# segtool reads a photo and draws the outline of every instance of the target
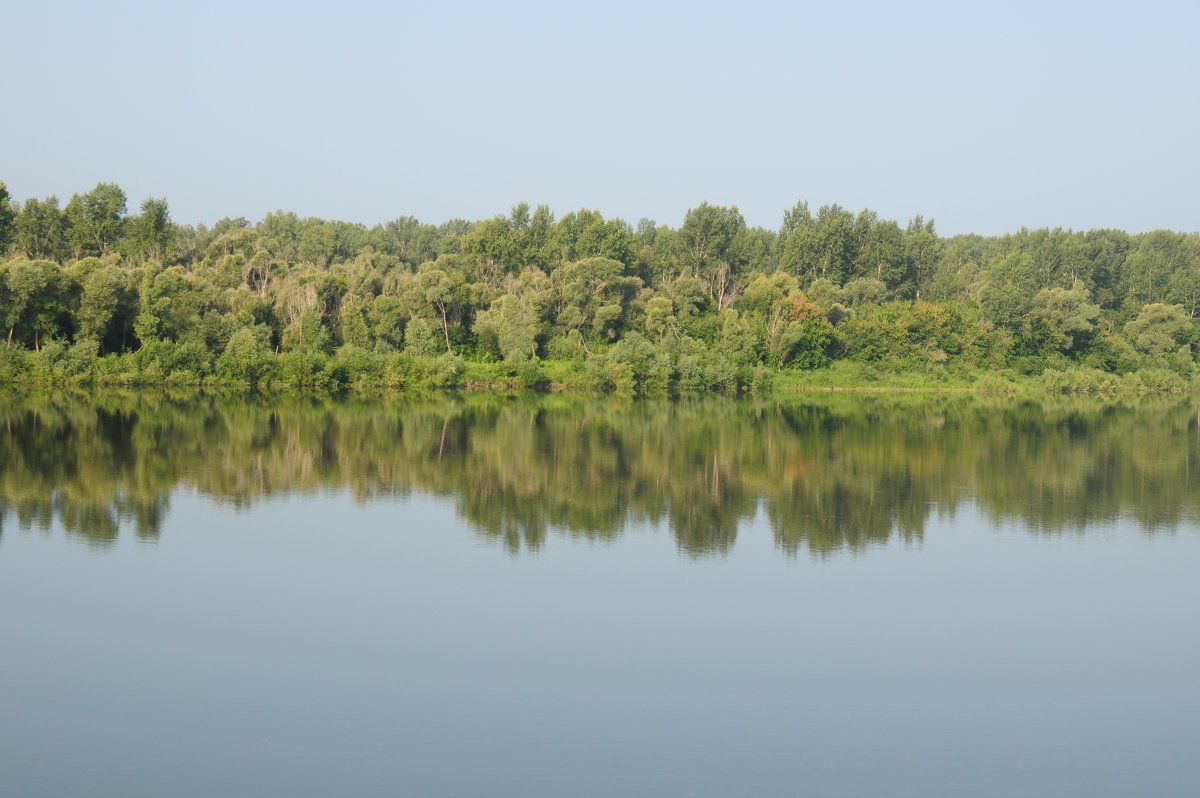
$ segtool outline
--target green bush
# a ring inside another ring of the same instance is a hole
[[[236,331],[231,337],[223,353],[216,362],[216,373],[221,379],[252,385],[257,385],[268,380],[274,368],[274,362],[269,345],[270,336],[269,331],[265,326],[257,325]]]

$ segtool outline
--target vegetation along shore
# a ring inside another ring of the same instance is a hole
[[[0,307],[6,344],[0,348],[0,382],[82,386],[221,385],[366,390],[438,388],[595,390],[642,394],[804,388],[948,388],[1000,390],[1019,388],[1089,391],[1196,389],[1200,384],[1195,354],[1200,304],[1200,233],[1025,229],[1003,236],[938,236],[933,222],[917,217],[903,224],[829,204],[814,212],[803,202],[784,212],[779,230],[749,227],[737,208],[700,203],[677,229],[644,218],[635,225],[583,209],[558,217],[547,207],[521,204],[493,219],[426,224],[407,216],[374,227],[275,212],[256,223],[226,217],[211,227],[174,224],[165,199],[148,199],[131,215],[123,189],[105,182],[61,205],[55,197],[16,202],[0,182]]]

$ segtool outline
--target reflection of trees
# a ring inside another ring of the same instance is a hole
[[[780,547],[787,553],[857,551],[892,538],[919,539],[930,513],[953,514],[963,500],[973,500],[993,519],[1015,519],[1038,531],[1057,532],[1124,517],[1151,529],[1198,521],[1197,422],[1194,404],[1182,397],[1131,400],[1051,398],[1013,400],[921,395],[882,396],[808,395],[783,400],[638,402],[559,396],[520,398],[458,396],[388,401],[158,395],[139,393],[84,398],[0,395],[0,416],[8,433],[0,439],[0,514],[24,527],[48,527],[55,518],[69,533],[99,547],[114,541],[123,525],[150,539],[158,535],[171,491],[181,485],[239,507],[270,495],[346,487],[361,501],[419,491],[450,498],[479,533],[514,551],[540,548],[551,532],[594,541],[612,540],[632,522],[665,524],[681,550],[693,556],[725,552],[734,544],[739,525],[763,508]]]

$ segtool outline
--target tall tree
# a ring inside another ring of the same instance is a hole
[[[43,201],[32,198],[27,200],[16,219],[16,234],[18,247],[31,259],[59,260],[66,256],[65,217],[63,211],[59,209],[57,197],[52,196]]]
[[[689,210],[679,233],[679,241],[683,255],[684,267],[704,282],[711,298],[719,310],[724,309],[733,297],[732,287],[745,262],[739,258],[736,244],[742,239],[747,224],[736,206],[724,207],[703,203],[697,207]]]
[[[162,261],[166,259],[174,234],[174,226],[171,220],[166,199],[148,198],[140,206],[141,213],[129,221],[128,239],[131,253],[143,258]]]
[[[0,256],[5,255],[15,240],[16,236],[16,228],[15,224],[16,212],[12,205],[8,190],[4,182],[0,179]]]
[[[944,243],[936,234],[934,220],[926,220],[919,214],[909,221],[905,231],[904,242],[905,255],[908,261],[907,271],[913,281],[915,297],[920,300],[922,287],[931,280],[936,271]]]
[[[63,317],[68,314],[66,290],[69,282],[64,272],[55,263],[35,260],[19,260],[7,265],[4,280],[8,295],[6,321],[9,328],[7,340],[11,346],[16,331],[22,331],[22,338],[39,348],[42,341],[61,329]]]
[[[68,227],[68,239],[76,257],[105,254],[118,240],[123,231],[127,206],[126,194],[118,185],[110,183],[100,183],[92,191],[74,195],[65,210]]]
[[[91,272],[84,280],[77,313],[78,331],[78,339],[92,339],[103,344],[122,297],[128,287],[129,275],[123,270],[115,266],[106,266]]]
[[[683,253],[685,267],[700,275],[712,269],[716,264],[728,262],[728,256],[739,232],[746,227],[745,221],[737,207],[712,206],[705,202],[687,212],[683,225],[679,231],[679,242]]]

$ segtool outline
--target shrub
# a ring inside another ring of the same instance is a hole
[[[269,345],[269,331],[265,326],[257,325],[253,327],[240,329],[233,334],[223,353],[218,359],[216,366],[217,375],[224,379],[254,385],[266,381],[273,369],[273,362]]]

